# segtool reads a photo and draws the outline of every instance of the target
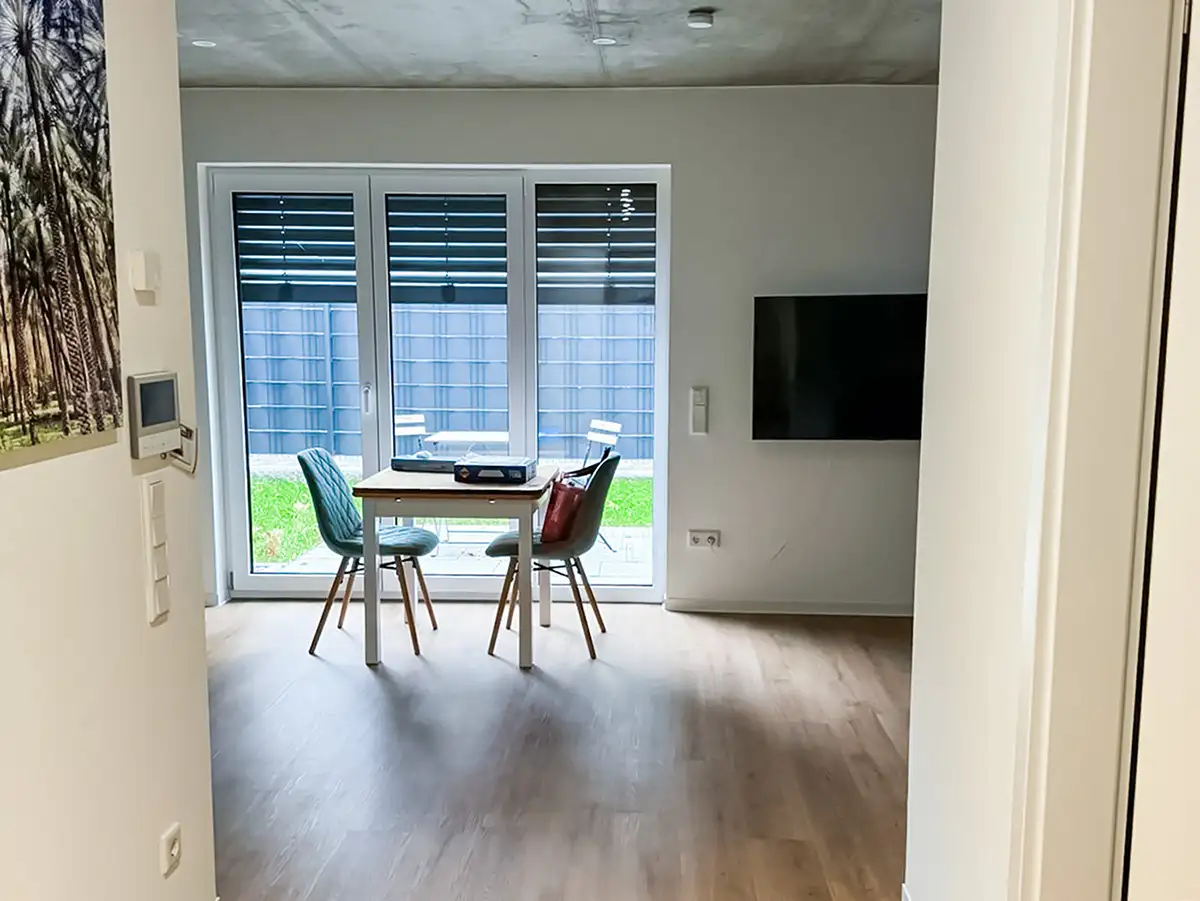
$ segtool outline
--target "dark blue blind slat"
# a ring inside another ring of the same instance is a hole
[[[653,304],[656,279],[656,185],[557,185],[543,184],[536,190],[537,278],[539,304]],[[496,195],[421,195],[389,195],[387,200],[390,294],[395,303],[505,303],[507,299],[507,198]],[[353,196],[348,194],[277,194],[239,193],[234,195],[234,226],[242,302],[319,301],[353,303],[356,299],[355,238]]]
[[[390,300],[396,304],[505,304],[507,300],[507,198],[502,195],[418,195],[394,194],[387,197],[386,210],[387,214]]]
[[[235,193],[233,199],[234,225],[240,299],[244,303],[277,302],[314,302],[355,303],[357,294],[353,195],[348,194],[277,194]]]
[[[656,184],[541,184],[536,187],[537,300],[542,305],[653,305],[655,301],[657,233]]]

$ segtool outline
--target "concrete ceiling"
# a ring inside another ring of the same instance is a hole
[[[696,3],[676,0],[178,0],[181,82],[193,86],[571,87],[796,84],[925,84],[936,83],[941,0],[729,0],[717,7],[715,28],[702,30],[686,28],[686,13]],[[599,47],[591,42],[599,34],[617,39],[617,46]],[[218,46],[205,49],[192,46],[192,40],[214,41]]]

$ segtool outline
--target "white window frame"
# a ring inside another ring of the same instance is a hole
[[[312,593],[314,576],[258,573],[251,571],[248,448],[246,429],[241,324],[232,200],[235,194],[249,192],[331,193],[352,195],[355,209],[356,303],[361,374],[363,350],[376,345],[369,293],[371,289],[372,256],[369,216],[363,215],[371,208],[366,174],[263,170],[254,172],[214,170],[210,184],[211,283],[204,295],[213,303],[216,372],[208,372],[207,385],[216,387],[213,421],[219,423],[221,434],[213,446],[222,448],[222,459],[214,462],[215,493],[221,490],[227,522],[216,524],[224,538],[229,575],[227,586],[231,597],[247,596],[300,597]],[[380,462],[375,443],[363,440],[363,472],[378,470]],[[377,403],[363,417],[364,434],[376,431]]]
[[[526,262],[536,270],[536,188],[538,184],[576,184],[618,182],[652,183],[656,185],[656,232],[654,428],[652,555],[652,582],[650,586],[594,586],[599,600],[663,603],[666,599],[668,434],[669,386],[669,331],[671,219],[670,166],[631,167],[554,166],[525,166],[525,216],[526,240],[533,249]],[[537,323],[536,274],[534,270],[528,274],[535,288],[528,325],[527,346],[534,348],[533,376],[526,401],[533,414],[535,434],[538,405],[536,374]],[[551,593],[554,600],[573,600],[569,586],[555,584]]]
[[[509,232],[509,303],[508,307],[509,429],[512,453],[533,452],[537,442],[536,185],[547,183],[603,183],[633,181],[657,185],[656,252],[652,585],[646,586],[593,585],[600,601],[662,603],[666,595],[668,406],[671,207],[669,166],[561,166],[541,165],[493,167],[199,164],[199,184],[207,187],[200,224],[208,240],[208,267],[204,270],[206,314],[216,340],[206,380],[222,458],[214,463],[214,510],[224,508],[225,522],[214,523],[218,543],[222,541],[228,573],[215,574],[228,584],[230,598],[291,599],[325,598],[331,575],[251,573],[248,477],[241,339],[232,204],[234,193],[256,191],[350,194],[354,196],[360,381],[373,392],[370,408],[363,416],[363,473],[378,471],[387,462],[382,452],[393,447],[389,284],[385,195],[390,194],[451,193],[504,193],[519,226]],[[431,592],[448,600],[496,600],[501,577],[428,575]],[[554,601],[572,601],[569,585],[552,583]],[[383,596],[398,599],[398,588],[384,583]]]

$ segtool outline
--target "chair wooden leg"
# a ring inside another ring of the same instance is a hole
[[[400,584],[406,616],[415,655],[420,656],[420,649],[411,597],[401,559],[395,557],[396,570]]]
[[[511,587],[515,587],[513,583],[517,565],[516,558],[511,560],[504,579],[488,650],[488,655],[493,655],[505,607]]]
[[[574,564],[577,569],[580,576],[591,606],[597,620],[601,633],[606,633],[606,626],[603,619],[594,593],[589,580],[584,569],[580,558],[575,558]],[[572,565],[568,561],[568,568]]]
[[[346,616],[357,574],[361,565],[361,559],[355,558],[352,566],[348,575],[348,580],[343,599],[339,616],[338,625],[338,629],[343,629]]]
[[[434,610],[429,590],[418,558],[412,557],[412,564],[419,583],[421,594],[431,622],[432,629],[436,631],[438,627],[437,619]]]
[[[343,557],[332,584],[309,649],[310,655],[315,655],[317,646],[341,583],[350,562],[350,557]]]
[[[596,653],[580,591],[573,567],[568,564],[566,569],[572,590],[591,659],[596,659]]]
[[[394,562],[386,568],[391,568],[394,566],[399,580],[403,583],[407,584],[405,581],[405,576],[402,564]],[[406,625],[409,623],[408,609],[403,610],[403,620]]]
[[[514,579],[510,596],[508,612],[506,625],[506,629],[511,630],[513,626],[514,618],[518,602],[518,591],[514,574]],[[512,562],[510,566],[514,571],[517,564],[517,558],[512,558]]]

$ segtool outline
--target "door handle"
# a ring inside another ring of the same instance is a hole
[[[361,411],[364,416],[370,416],[372,411],[372,388],[370,384],[364,384],[361,390],[362,394]]]

